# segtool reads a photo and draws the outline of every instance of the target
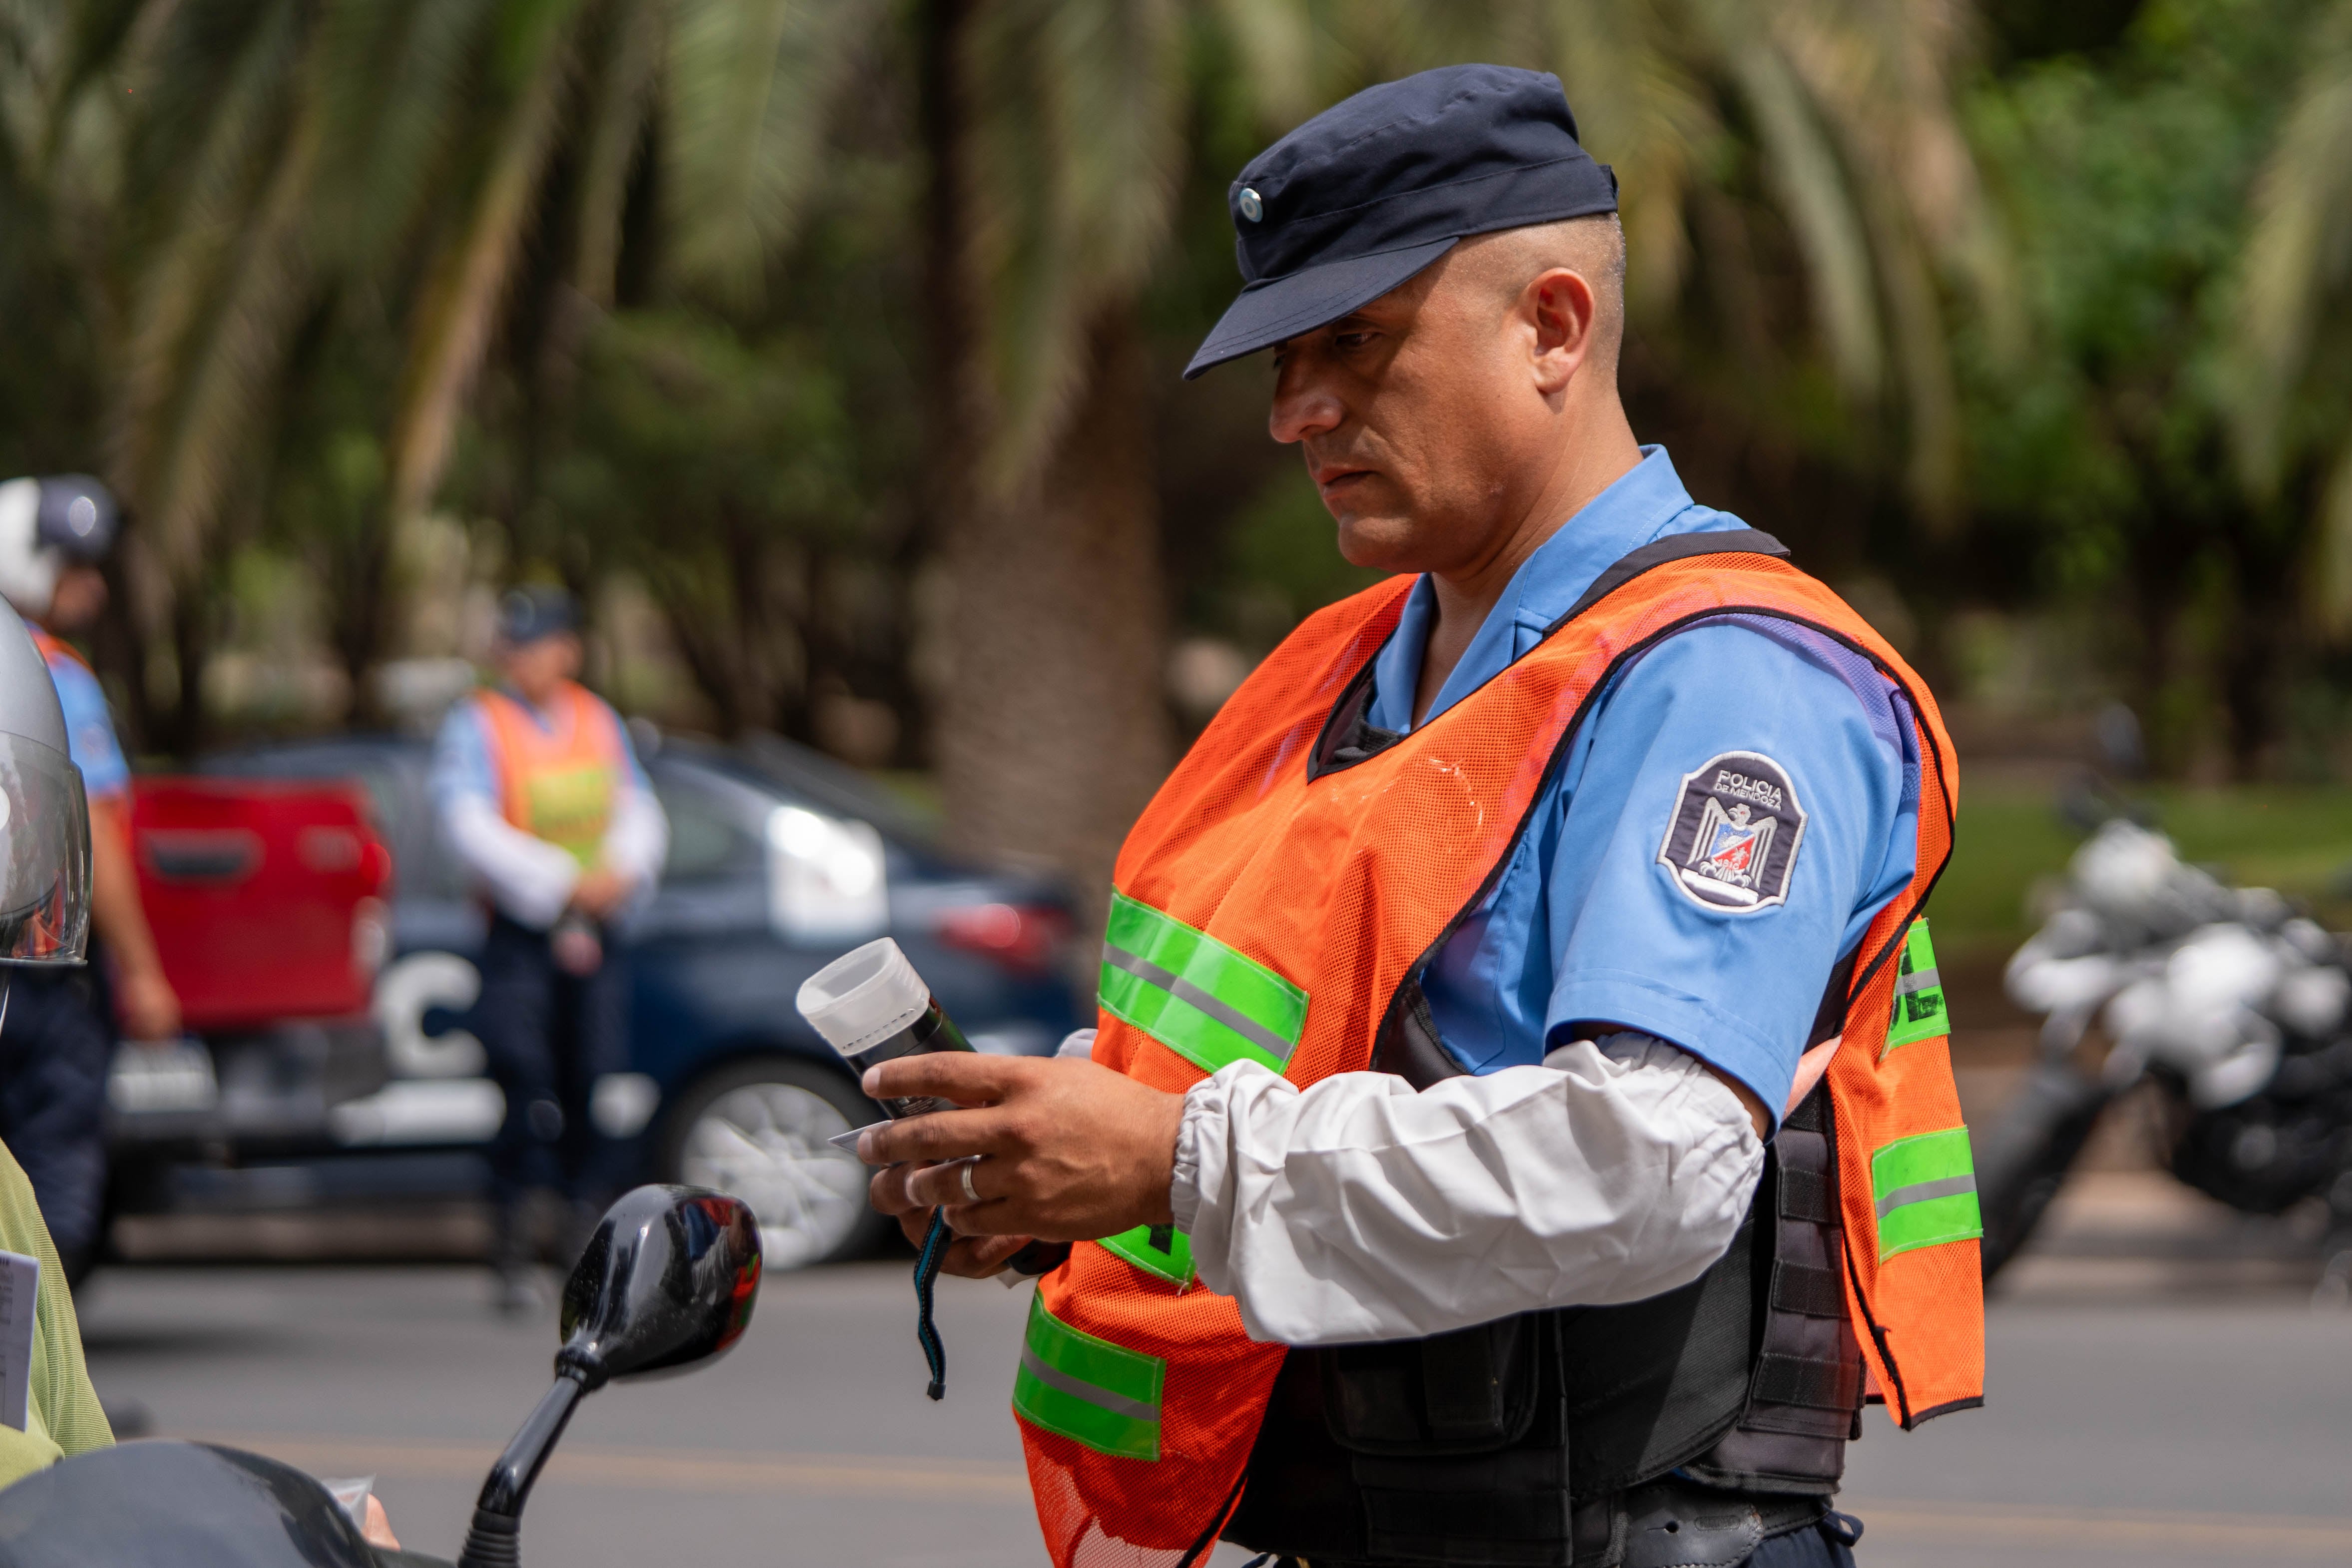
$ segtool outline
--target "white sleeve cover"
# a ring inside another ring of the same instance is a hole
[[[579,865],[566,850],[511,826],[488,799],[467,794],[451,801],[442,814],[442,827],[451,846],[502,912],[527,927],[542,931],[552,926],[568,901],[580,873]]]
[[[634,882],[640,897],[656,884],[666,856],[668,833],[666,815],[652,791],[626,782],[617,793],[613,816],[600,847],[603,864]]]
[[[1336,1075],[1304,1091],[1256,1063],[1234,1063],[1189,1091],[1178,1142],[1171,1202],[1204,1285],[1236,1299],[1246,1331],[1258,1341],[1306,1345],[1423,1337],[1538,1309],[1636,1301],[1692,1281],[1729,1247],[1760,1177],[1764,1150],[1738,1098],[1692,1056],[1645,1038],[1615,1055],[1586,1040],[1555,1049],[1542,1065],[1445,1080],[1421,1093],[1390,1074]]]

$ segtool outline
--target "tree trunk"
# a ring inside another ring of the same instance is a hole
[[[2283,729],[2284,685],[2298,624],[2294,589],[2294,530],[2270,525],[2275,521],[2248,512],[2237,515],[2222,531],[2234,569],[2235,581],[2228,625],[2217,662],[2232,773],[2240,782],[2252,782],[2272,770]]]
[[[175,704],[159,737],[162,749],[183,760],[192,756],[201,749],[207,737],[208,719],[204,701],[203,679],[211,650],[215,620],[213,583],[204,577],[174,583],[170,627],[177,669]]]
[[[952,837],[964,847],[1048,865],[1067,878],[1086,920],[1098,923],[1108,905],[1110,867],[1126,831],[1168,768],[1173,736],[1160,683],[1164,626],[1145,367],[1130,306],[1110,309],[1091,327],[1089,383],[1027,506],[989,508],[960,518],[948,552],[954,589],[955,677],[937,729],[941,778]]]
[[[339,531],[326,540],[322,576],[326,583],[329,640],[348,682],[347,722],[355,728],[377,728],[387,721],[373,677],[391,637],[395,586],[392,580],[392,537],[386,501],[379,495],[364,501],[354,525],[348,532]]]
[[[2129,541],[2126,563],[2137,635],[2132,670],[2132,703],[2140,721],[2150,771],[2158,777],[2177,778],[2186,773],[2195,749],[2197,727],[2193,716],[2181,710],[2177,686],[2182,673],[2180,643],[2200,542],[2194,520],[2158,508],[2146,517]]]
[[[994,401],[982,349],[988,300],[972,240],[973,113],[966,54],[981,0],[925,0],[919,16],[921,128],[927,162],[925,321],[931,353],[928,498],[952,584],[952,670],[932,732],[951,844],[972,853],[1023,861],[1061,874],[1078,900],[1083,923],[1099,931],[1118,845],[1168,766],[1172,735],[1160,685],[1164,619],[1144,366],[1130,304],[1108,310],[1091,326],[1089,384],[1030,499],[1015,506],[990,494],[980,477],[994,428]]]

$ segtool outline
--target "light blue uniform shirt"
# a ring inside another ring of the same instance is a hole
[[[69,758],[81,770],[86,795],[95,797],[123,795],[130,787],[131,774],[111,721],[106,698],[96,675],[79,661],[62,656],[50,656],[46,658],[58,698],[68,734]]]
[[[1473,1074],[1538,1062],[1549,1049],[1612,1024],[1669,1041],[1748,1085],[1778,1118],[1832,970],[1881,908],[1906,886],[1915,866],[1919,763],[1908,702],[1875,667],[1834,640],[1774,617],[1727,616],[1679,631],[1631,661],[1591,701],[1564,763],[1544,791],[1492,892],[1439,953],[1423,979],[1432,1015],[1448,1054]],[[1648,447],[1642,461],[1559,529],[1523,564],[1433,701],[1425,724],[1528,652],[1612,563],[1664,536],[1744,528],[1738,518],[1693,503],[1662,447]],[[1750,909],[1719,907],[1688,892],[1661,857],[1693,775],[1733,752],[1768,758],[1789,780],[1804,815],[1782,901]],[[1406,732],[1435,602],[1425,576],[1412,591],[1398,627],[1376,658],[1369,722]]]

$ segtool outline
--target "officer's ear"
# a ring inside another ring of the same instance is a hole
[[[1564,266],[1547,268],[1526,284],[1518,307],[1532,325],[1533,369],[1538,388],[1547,397],[1564,393],[1578,373],[1592,356],[1599,339],[1600,302],[1596,289],[1582,273]]]

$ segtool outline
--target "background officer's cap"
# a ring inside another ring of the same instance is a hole
[[[500,600],[496,628],[497,641],[507,647],[520,647],[553,636],[575,632],[578,625],[577,605],[571,595],[560,587],[531,584],[510,591]]]
[[[1616,211],[1616,179],[1579,145],[1575,122],[1556,75],[1474,64],[1435,69],[1364,90],[1303,123],[1250,163],[1228,191],[1244,288],[1191,361],[1186,378],[1340,318],[1405,282],[1468,236]]]
[[[104,483],[89,475],[70,474],[39,479],[36,535],[39,545],[57,550],[68,559],[81,563],[94,563],[103,559],[111,549],[119,525],[119,506]]]

